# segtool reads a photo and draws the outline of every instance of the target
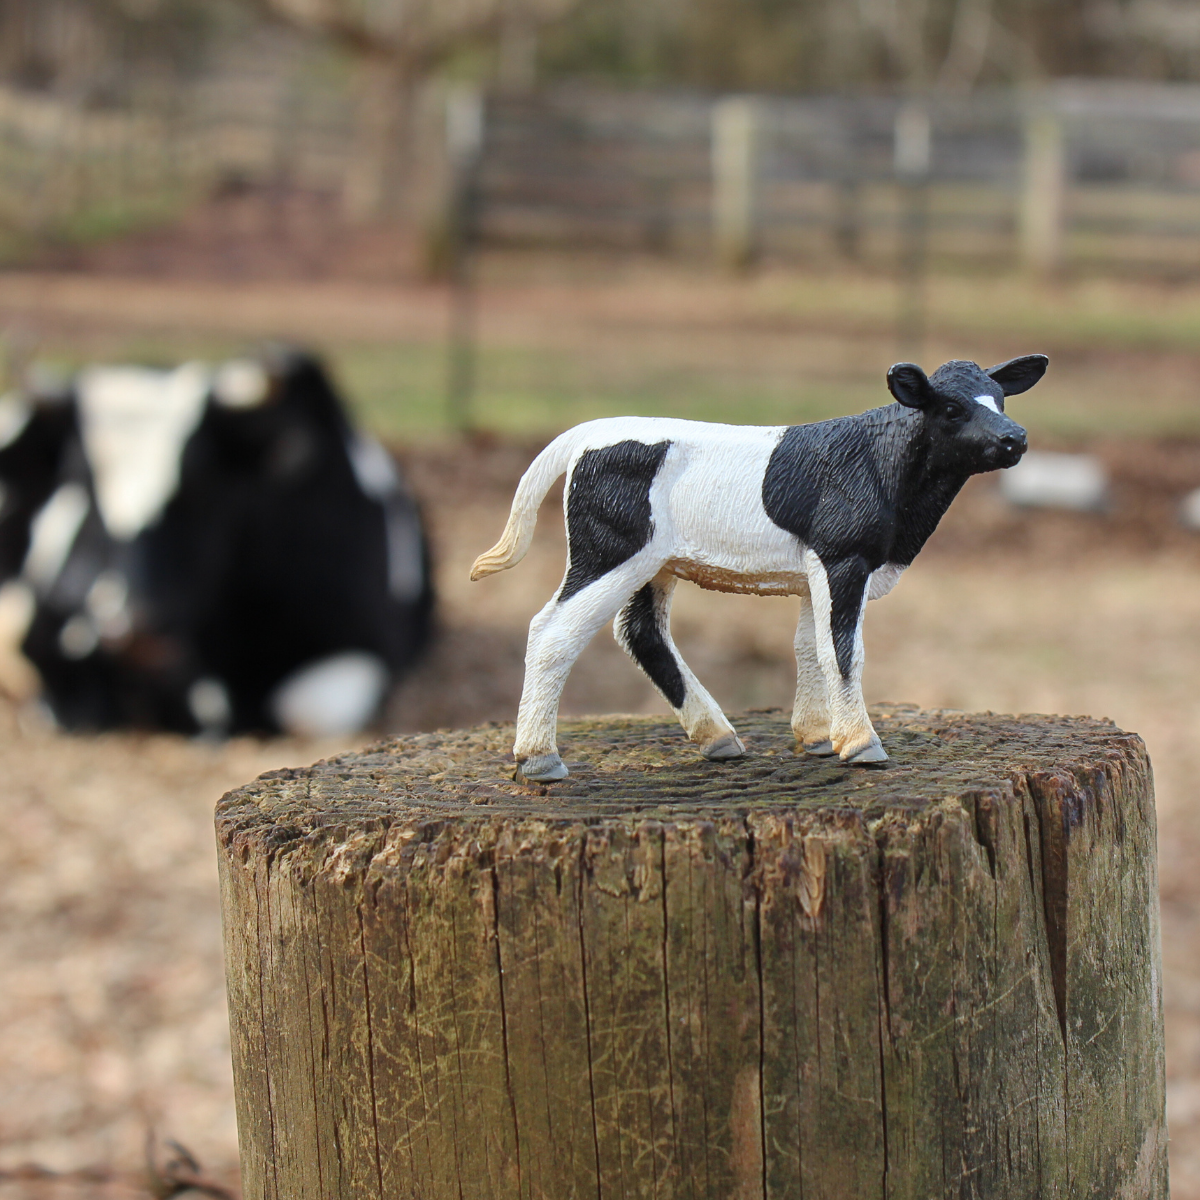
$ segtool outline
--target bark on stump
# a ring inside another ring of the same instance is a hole
[[[667,721],[621,717],[564,722],[561,743],[573,775],[552,787],[514,784],[508,726],[403,738],[297,770],[274,772],[224,798],[217,815],[245,1196],[298,1200],[496,1200],[757,1199],[1166,1197],[1167,1179],[1155,822],[1149,764],[1141,740],[1105,722],[1078,718],[974,716],[893,708],[874,715],[892,763],[875,771],[795,758],[783,713],[751,712],[736,721],[751,753],[741,762],[705,763]]]

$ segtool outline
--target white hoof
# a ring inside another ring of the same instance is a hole
[[[531,756],[519,762],[516,775],[518,781],[522,780],[534,783],[547,783],[562,780],[569,775],[568,768],[558,753]]]
[[[880,743],[875,741],[856,753],[843,758],[844,763],[855,765],[866,765],[882,763],[888,761],[888,756]]]
[[[802,744],[802,750],[804,754],[817,757],[826,757],[834,755],[836,753],[830,740],[826,739],[818,742],[806,743]]]
[[[710,743],[700,751],[707,760],[718,761],[737,758],[746,755],[746,750],[744,745],[735,733],[731,732]]]

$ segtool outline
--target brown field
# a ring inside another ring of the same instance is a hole
[[[236,1179],[236,1155],[211,824],[211,806],[224,790],[268,768],[311,761],[335,747],[284,741],[207,744],[156,736],[63,737],[25,713],[0,708],[0,808],[8,833],[0,849],[0,1198],[148,1195],[138,1181],[148,1128],[186,1144],[216,1181]],[[1115,429],[1091,441],[1115,473],[1113,513],[1104,517],[1011,513],[986,479],[973,482],[894,595],[872,606],[867,625],[869,698],[975,710],[1101,714],[1143,735],[1155,764],[1159,804],[1173,1196],[1200,1200],[1200,798],[1192,760],[1200,746],[1200,540],[1173,526],[1176,497],[1200,482],[1200,442],[1123,440]],[[434,530],[443,628],[437,648],[394,696],[386,724],[402,731],[512,716],[519,687],[525,625],[558,581],[562,565],[562,516],[548,503],[533,551],[519,569],[473,586],[465,581],[470,560],[499,533],[514,483],[537,442],[479,438],[466,446],[434,441],[404,454]],[[688,299],[688,286],[670,278],[614,317],[621,293],[584,294],[575,308],[526,282],[490,320],[510,340],[584,340],[589,324],[615,355],[621,328],[637,325],[637,363],[727,358],[772,356],[784,375],[825,362],[835,385],[860,377],[856,346],[884,360],[889,350],[867,320],[814,329],[802,313],[774,326],[726,284]],[[240,303],[250,325],[311,334],[359,319],[435,334],[431,293],[397,290],[383,310],[360,291],[267,301],[259,289],[201,289],[170,298],[144,281],[113,285],[106,314],[95,278],[0,279],[0,313],[35,313],[52,336],[98,347],[153,329],[219,328]],[[728,710],[790,702],[792,602],[707,594],[680,587],[674,624],[683,654]],[[1191,334],[1167,350],[1113,345],[1064,353],[1056,412],[1076,415],[1059,427],[1077,440],[1088,394],[1104,412],[1117,410],[1117,392],[1141,378],[1156,381],[1156,428],[1194,421]],[[583,656],[567,688],[564,711],[666,711],[610,637],[600,636]],[[4,1180],[4,1170],[31,1162],[66,1173],[94,1167],[118,1172],[114,1182]],[[731,327],[752,326],[739,350],[716,326],[723,310]]]

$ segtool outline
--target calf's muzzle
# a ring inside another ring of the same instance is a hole
[[[1006,416],[1000,415],[998,421],[993,421],[994,437],[987,451],[988,457],[992,459],[996,468],[1007,468],[1016,464],[1024,454],[1028,446],[1026,430]]]

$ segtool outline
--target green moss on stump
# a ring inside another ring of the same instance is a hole
[[[273,772],[225,797],[217,812],[246,1197],[682,1198],[1167,1196],[1153,799],[1143,743],[1107,722],[1078,718],[965,715],[891,707],[871,714],[892,762],[869,770],[795,756],[785,715],[752,711],[734,720],[751,753],[742,761],[706,763],[670,721],[630,716],[562,722],[559,746],[573,774],[560,784],[529,786],[512,781],[511,725],[399,738],[301,770]]]

